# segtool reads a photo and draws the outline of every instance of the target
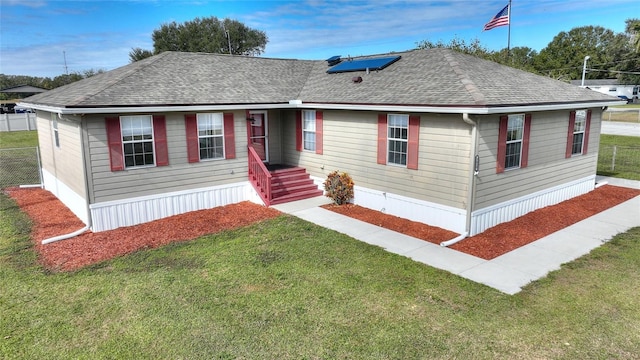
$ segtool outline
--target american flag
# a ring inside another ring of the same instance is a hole
[[[496,27],[507,25],[509,25],[510,16],[509,15],[509,4],[508,4],[499,12],[487,23],[484,26],[483,31],[491,30],[492,29]]]

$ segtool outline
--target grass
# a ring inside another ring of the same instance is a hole
[[[39,184],[41,182],[40,177],[38,159],[36,149],[38,145],[38,137],[37,131],[18,131],[14,132],[0,132],[0,189],[10,186]]]
[[[50,273],[37,266],[29,238],[29,222],[11,200],[1,195],[0,206],[0,357],[20,359],[44,358],[51,359],[163,359],[168,358],[211,359],[262,358],[427,359],[475,358],[633,359],[640,351],[640,256],[640,227],[621,235],[599,249],[532,284],[513,297],[487,287],[413,261],[287,215],[252,226],[129,255],[71,273]]]
[[[14,132],[0,132],[0,149],[12,148],[31,147],[38,147],[38,135],[37,131],[16,131]]]
[[[601,134],[598,161],[597,175],[609,176],[634,180],[640,180],[640,138],[631,136],[622,136]],[[616,157],[615,165],[612,169],[613,150],[616,146]]]
[[[638,112],[640,109],[640,104],[626,104],[628,105],[614,106],[610,108],[630,110],[623,112],[618,111],[614,112],[607,111],[602,114],[602,119],[608,121],[629,122],[636,123],[640,121],[640,116]]]

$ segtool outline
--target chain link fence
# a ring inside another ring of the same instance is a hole
[[[25,148],[18,148],[0,149],[0,190],[12,186],[27,185],[37,185],[42,184],[42,174],[41,169],[40,156],[38,147],[27,147]]]
[[[602,175],[625,175],[621,177],[631,179],[640,179],[640,146],[603,145],[601,145],[599,149],[598,160],[598,173]]]

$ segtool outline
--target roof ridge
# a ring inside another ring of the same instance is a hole
[[[292,100],[302,100],[301,95],[307,86],[312,77],[313,70],[320,64],[324,63],[324,61],[318,60],[302,60],[305,61],[309,61],[311,64],[307,68],[306,74],[304,76],[304,81],[301,82],[301,84],[297,90],[297,96],[296,94],[297,99],[289,99]],[[302,74],[301,77],[303,77]]]
[[[487,102],[485,96],[475,84],[462,69],[459,62],[454,58],[453,53],[454,50],[449,50],[447,51],[443,51],[445,60],[446,60],[460,80],[465,89],[473,99],[476,105],[487,105]]]
[[[112,80],[104,82],[104,86],[100,86],[95,91],[85,94],[74,99],[69,103],[73,105],[83,102],[96,95],[121,81],[121,80],[125,79],[130,75],[156,62],[172,53],[171,51],[167,51],[162,53],[155,56],[132,63],[123,67],[128,67],[130,68],[122,72],[119,76],[115,76]],[[128,66],[130,65],[139,65],[137,66]],[[106,74],[110,72],[104,73]]]

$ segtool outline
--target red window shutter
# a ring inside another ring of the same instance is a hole
[[[566,149],[565,158],[570,158],[572,154],[573,136],[573,132],[574,130],[576,113],[575,111],[571,111],[569,121],[567,134]]]
[[[587,154],[590,128],[591,116],[591,110],[587,110],[586,118],[585,131],[584,133],[583,154]]]
[[[499,127],[498,139],[497,156],[496,173],[503,173],[505,169],[506,151],[507,128],[508,124],[508,115],[504,115],[500,116]]]
[[[299,109],[296,112],[296,123],[295,127],[296,135],[296,150],[298,151],[302,151],[303,144],[302,141],[302,113]]]
[[[199,145],[197,124],[196,115],[194,114],[185,114],[185,124],[187,144],[188,163],[195,163],[200,161],[199,154]]]
[[[108,143],[111,171],[120,171],[124,170],[124,160],[122,144],[122,136],[121,131],[120,122],[118,117],[110,117],[105,119],[107,135],[107,143]]]
[[[377,155],[377,163],[383,165],[387,163],[387,113],[382,113],[378,115],[378,122]]]
[[[420,116],[410,116],[409,119],[407,158],[407,169],[418,169],[419,140],[420,120]]]
[[[246,120],[247,141],[247,144],[250,145],[251,143],[251,129],[252,121],[250,121],[251,117],[250,111],[248,110],[246,110],[245,114],[247,122]]]
[[[321,111],[316,111],[316,154],[323,154],[323,112]]]
[[[234,117],[233,113],[223,113],[224,139],[225,159],[235,159],[236,157],[235,145],[234,128]]]
[[[169,165],[168,154],[167,138],[166,133],[166,123],[164,115],[153,115],[153,124],[154,138],[156,157],[156,166],[165,166]]]
[[[523,168],[527,167],[528,163],[528,158],[529,144],[531,124],[531,118],[532,118],[531,114],[525,114],[524,131],[522,142],[522,155],[521,160],[520,167]],[[506,147],[506,141],[505,144]]]

